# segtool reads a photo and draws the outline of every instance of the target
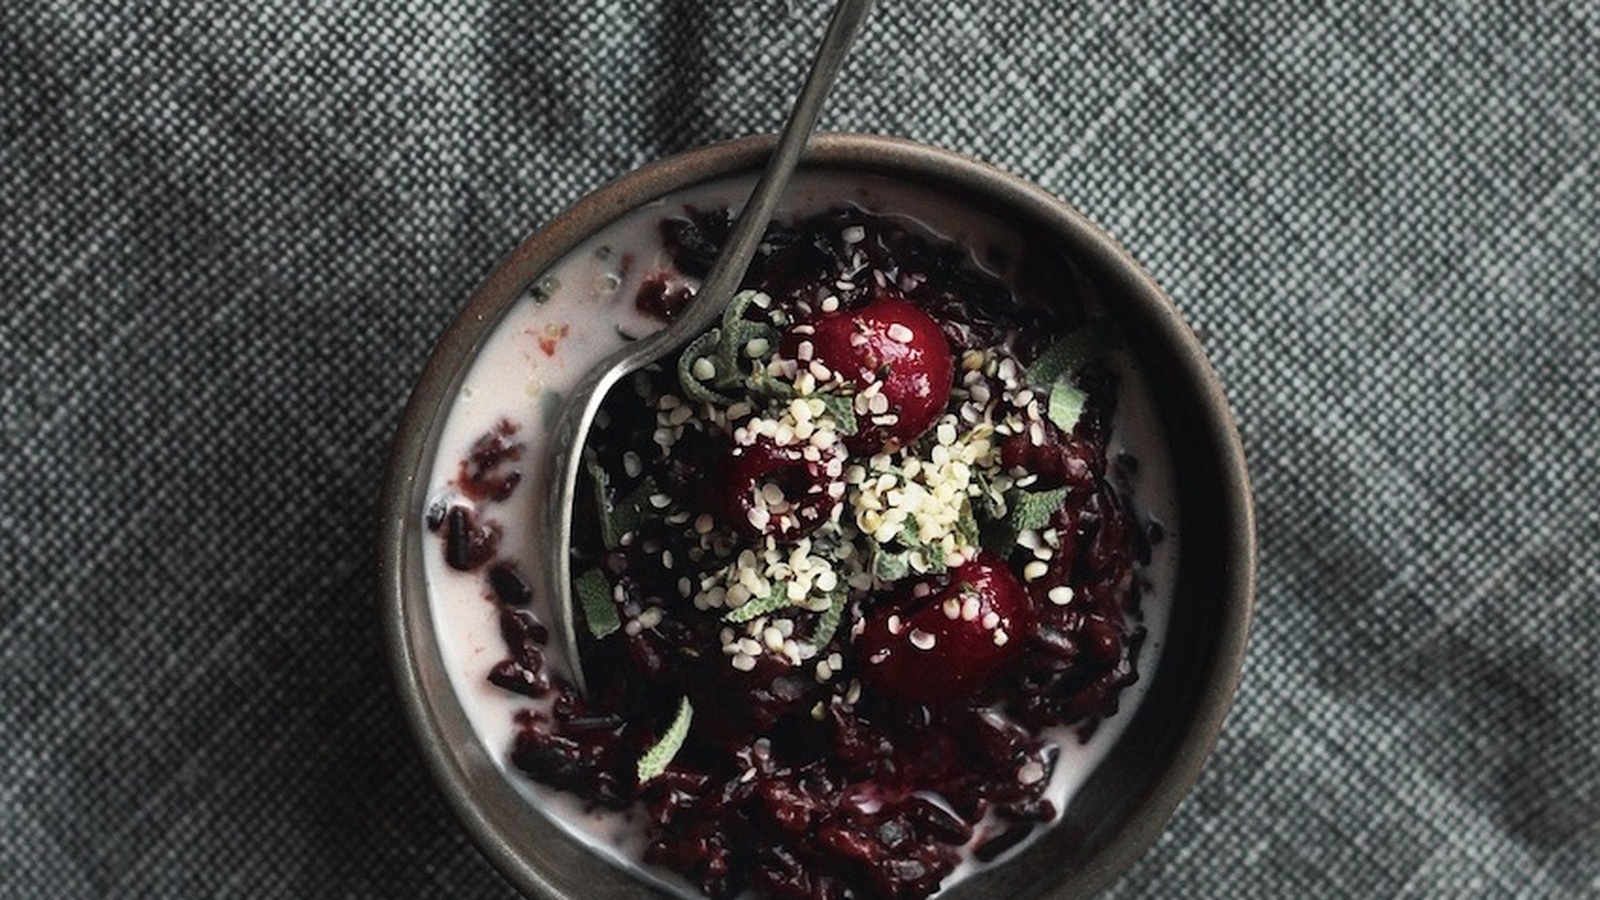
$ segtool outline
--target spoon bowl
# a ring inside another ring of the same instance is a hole
[[[572,511],[586,436],[609,389],[628,374],[661,359],[709,327],[732,299],[816,124],[823,103],[870,8],[872,0],[839,0],[806,80],[762,174],[737,219],[723,249],[691,300],[668,327],[620,349],[587,373],[566,396],[557,423],[548,496],[548,558],[546,568],[553,603],[550,616],[555,635],[568,660],[572,680],[579,693],[588,693],[573,611],[573,585],[571,571]]]

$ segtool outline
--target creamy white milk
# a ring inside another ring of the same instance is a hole
[[[454,497],[452,482],[473,443],[503,418],[519,426],[515,437],[526,446],[518,464],[523,479],[509,502],[485,504],[483,513],[503,526],[500,556],[517,560],[535,593],[534,612],[547,623],[542,558],[536,549],[540,516],[536,503],[544,481],[547,448],[543,429],[563,394],[585,369],[625,341],[621,333],[638,336],[660,326],[637,312],[633,301],[644,280],[671,267],[660,238],[659,221],[686,208],[737,207],[749,192],[750,179],[706,185],[627,214],[563,258],[507,312],[470,367],[449,414],[429,480],[429,503]],[[424,546],[430,609],[449,676],[473,729],[516,791],[597,852],[686,898],[700,895],[675,875],[644,871],[634,862],[643,851],[642,833],[625,815],[585,811],[580,801],[535,783],[509,767],[515,712],[538,704],[489,684],[485,676],[508,653],[499,632],[498,615],[481,572],[461,573],[445,564],[441,542],[430,535]],[[1132,717],[1157,663],[1165,636],[1176,569],[1175,500],[1165,442],[1143,383],[1126,359],[1121,361],[1123,384],[1109,452],[1129,451],[1140,460],[1135,502],[1169,530],[1141,575],[1151,586],[1141,602],[1148,635],[1137,661],[1141,679],[1120,694],[1120,713],[1103,723],[1089,743],[1080,743],[1069,729],[1056,729],[1060,756],[1048,796],[1062,809]],[[877,213],[909,217],[956,244],[1005,249],[1014,260],[1022,243],[1012,228],[946,196],[875,177],[801,173],[778,217],[797,218],[848,202]],[[977,867],[968,862],[946,881],[947,886]],[[563,663],[552,641],[550,664],[559,670]]]

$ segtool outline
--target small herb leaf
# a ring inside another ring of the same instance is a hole
[[[798,605],[797,601],[788,600],[786,588],[780,584],[774,586],[766,596],[749,600],[742,605],[726,613],[723,617],[724,621],[733,624],[741,624],[790,606]]]
[[[719,376],[726,374],[734,378],[742,369],[743,362],[746,358],[746,348],[751,342],[759,339],[765,341],[770,348],[779,338],[777,330],[768,323],[747,318],[745,313],[752,304],[761,305],[757,301],[767,296],[759,292],[746,290],[736,294],[723,313],[718,351]],[[719,387],[729,387],[727,383],[719,381]]]
[[[590,569],[574,579],[574,589],[583,610],[585,620],[592,635],[597,639],[603,639],[620,628],[620,623],[612,597],[612,589],[604,575],[597,569]]]
[[[1087,400],[1087,395],[1066,376],[1062,376],[1055,381],[1050,391],[1047,413],[1050,420],[1064,432],[1071,433],[1079,421]]]
[[[712,384],[722,384],[737,373],[728,373],[721,368],[718,348],[721,338],[721,330],[713,328],[690,342],[681,353],[678,360],[677,373],[681,388],[691,400],[723,407],[731,405],[734,401],[708,386],[708,381]],[[696,367],[703,358],[711,368],[710,378],[703,380],[696,375]]]
[[[980,537],[979,523],[974,511],[974,502],[969,498],[962,503],[955,531],[957,538],[968,547],[975,547],[979,545]]]
[[[995,521],[1003,517],[1005,513],[1004,500],[992,487],[988,478],[981,472],[974,472],[974,481],[979,491],[970,498],[970,510],[979,523],[983,524]]]
[[[768,373],[764,366],[757,365],[750,376],[749,385],[752,392],[766,397],[773,400],[786,401],[793,399],[797,395],[792,385]]]
[[[839,626],[847,600],[845,593],[841,591],[833,596],[831,606],[820,616],[813,634],[812,641],[819,650],[824,647],[831,641]]]
[[[603,527],[608,539],[607,545],[608,549],[614,549],[619,546],[624,535],[636,530],[654,511],[649,499],[659,492],[656,482],[651,477],[646,477],[626,497],[619,501],[604,522]]]
[[[640,758],[637,768],[638,783],[642,785],[663,774],[686,740],[693,718],[693,708],[686,696],[681,701],[673,720],[657,742]]]
[[[1020,531],[1046,527],[1064,504],[1068,491],[1067,487],[1044,491],[1009,490],[1005,494],[1006,512],[999,518],[985,520],[981,528],[981,546],[1004,556],[1015,548]]]
[[[859,429],[854,406],[854,397],[848,393],[822,392],[813,396],[823,402],[825,414],[833,418],[838,434],[845,436],[854,436]]]
[[[879,580],[885,582],[892,582],[906,577],[911,571],[910,550],[891,551],[880,545],[873,559],[872,573]]]
[[[1016,532],[1045,527],[1065,503],[1068,489],[1064,487],[1052,490],[1034,492],[1026,491],[1018,491],[1010,503],[1011,509],[1007,519]]]
[[[1107,318],[1092,319],[1044,351],[1025,371],[1024,378],[1027,383],[1036,386],[1048,385],[1065,376],[1069,376],[1091,360],[1115,348],[1119,342],[1119,336]]]

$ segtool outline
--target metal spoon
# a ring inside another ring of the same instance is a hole
[[[717,321],[739,285],[814,128],[824,100],[871,5],[871,0],[839,0],[801,93],[794,104],[768,164],[733,227],[726,245],[693,298],[667,328],[619,349],[583,376],[565,398],[554,432],[546,542],[553,630],[570,663],[573,684],[582,695],[588,692],[576,635],[571,567],[572,513],[585,438],[608,390],[624,376],[668,355]]]

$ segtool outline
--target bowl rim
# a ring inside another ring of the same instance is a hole
[[[381,515],[377,569],[385,643],[404,715],[436,784],[478,848],[496,869],[524,894],[557,898],[567,896],[517,849],[515,839],[481,807],[461,762],[442,738],[439,703],[425,683],[433,624],[425,592],[410,589],[420,566],[420,513],[438,437],[457,384],[502,315],[537,277],[591,234],[636,207],[695,184],[759,169],[776,141],[772,135],[756,135],[694,148],[641,166],[592,191],[527,236],[493,268],[436,342],[400,417],[388,461],[379,509]],[[1089,897],[1103,889],[1151,845],[1199,777],[1216,744],[1240,682],[1255,601],[1257,553],[1252,489],[1240,436],[1220,381],[1193,331],[1170,298],[1118,242],[1063,199],[1015,175],[969,156],[910,140],[874,134],[830,133],[814,135],[801,167],[868,171],[954,183],[1072,235],[1096,261],[1128,279],[1151,301],[1144,310],[1195,385],[1207,429],[1204,438],[1218,457],[1228,557],[1223,566],[1224,615],[1218,625],[1217,651],[1174,757],[1129,817],[1081,868],[1048,891],[1051,897]],[[445,702],[458,704],[451,689]]]

